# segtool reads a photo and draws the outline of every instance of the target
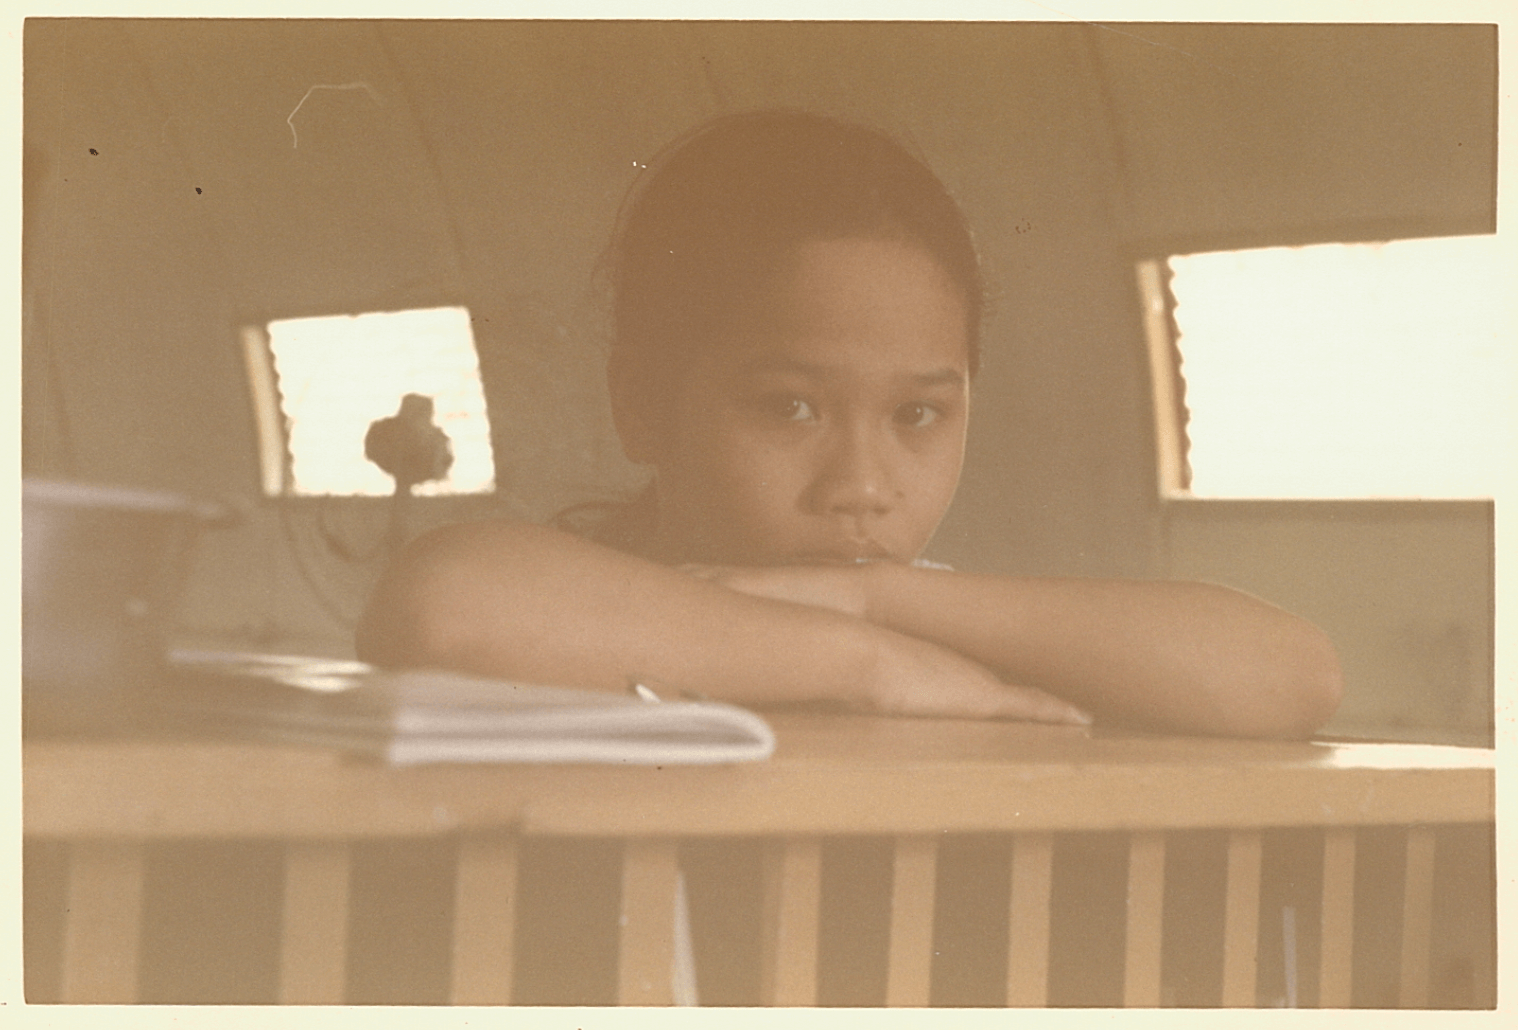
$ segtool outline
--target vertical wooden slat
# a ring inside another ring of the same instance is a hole
[[[1299,948],[1296,909],[1295,905],[1283,905],[1281,909],[1282,931],[1281,945],[1283,966],[1284,1008],[1295,1009],[1300,1007],[1299,976],[1300,967],[1298,953]]]
[[[812,1006],[816,1003],[821,864],[821,843],[815,838],[792,838],[771,843],[766,854],[762,940],[762,1000],[766,1005],[796,1007]]]
[[[669,839],[630,838],[624,844],[618,977],[618,1004],[644,1006],[669,1005],[673,1003],[674,940],[678,865],[677,843]]]
[[[938,839],[933,836],[900,836],[895,840],[886,999],[886,1006],[926,1007],[929,1002]]]
[[[1007,1004],[1014,1007],[1043,1007],[1047,1000],[1053,836],[1047,832],[1017,835],[1013,842],[1009,922]]]
[[[1325,1008],[1348,1008],[1351,1001],[1353,950],[1353,925],[1356,849],[1355,830],[1336,827],[1325,830],[1322,881],[1319,1006]]]
[[[1228,834],[1227,871],[1224,936],[1222,1005],[1226,1007],[1253,1007],[1256,1003],[1257,955],[1262,836],[1259,830],[1234,830]]]
[[[514,836],[494,834],[464,837],[459,843],[455,885],[454,922],[451,993],[454,1005],[510,1005],[514,958],[513,951],[517,892],[518,844]]]
[[[683,870],[677,868],[671,982],[672,1003],[679,1006],[696,1006],[700,1004],[699,999],[693,935],[687,886]]]
[[[69,848],[60,991],[64,1003],[130,1003],[136,1000],[138,956],[144,873],[144,850],[141,844],[104,841],[79,841]]]
[[[1144,831],[1131,834],[1129,850],[1126,940],[1124,983],[1124,1005],[1128,1007],[1158,1007],[1161,999],[1161,957],[1164,887],[1165,845],[1164,834],[1159,831]]]
[[[1407,828],[1402,931],[1400,1008],[1426,1008],[1428,1004],[1430,939],[1432,928],[1432,906],[1435,846],[1434,828],[1427,826],[1411,826]]]
[[[345,842],[289,842],[285,852],[285,875],[281,943],[279,1001],[285,1004],[343,1004],[345,991],[350,851]]]

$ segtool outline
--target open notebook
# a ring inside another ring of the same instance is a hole
[[[760,716],[730,704],[708,701],[657,701],[645,690],[641,696],[525,684],[434,670],[385,670],[361,662],[297,656],[179,650],[169,654],[170,677],[152,701],[160,712],[184,724],[276,741],[336,747],[375,756],[395,765],[444,762],[530,762],[652,764],[706,764],[762,760],[774,751],[774,732]]]

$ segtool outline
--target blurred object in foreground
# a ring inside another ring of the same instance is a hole
[[[22,639],[23,727],[27,733],[121,729],[129,722],[129,697],[163,669],[166,626],[185,580],[196,540],[203,529],[229,521],[232,515],[223,505],[192,500],[173,493],[57,481],[23,481]]]

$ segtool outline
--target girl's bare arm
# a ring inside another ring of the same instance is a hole
[[[1241,592],[1214,585],[1187,582],[1074,579],[1022,579],[956,573],[888,563],[859,566],[760,569],[696,568],[689,570],[740,591],[846,611],[890,630],[934,642],[974,659],[1018,682],[1036,685],[1106,718],[1178,731],[1253,737],[1299,737],[1309,735],[1331,716],[1340,698],[1341,674],[1336,652],[1324,633],[1310,623]]]
[[[533,682],[625,691],[629,679],[751,704],[828,701],[859,710],[909,714],[1082,721],[1081,712],[1042,691],[1007,684],[977,663],[954,651],[832,609],[743,593],[543,527],[502,522],[450,526],[422,538],[385,574],[360,624],[357,641],[360,658],[385,665],[442,667]]]

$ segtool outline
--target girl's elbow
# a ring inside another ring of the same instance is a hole
[[[1293,642],[1289,660],[1281,663],[1275,684],[1266,694],[1271,703],[1262,707],[1260,722],[1251,735],[1284,739],[1303,739],[1313,736],[1336,712],[1342,699],[1343,675],[1336,649],[1325,633],[1310,624],[1303,623],[1299,639]]]
[[[381,589],[374,594],[360,620],[355,633],[356,654],[361,661],[385,667],[420,667],[441,664],[435,659],[447,649],[442,626],[437,619],[428,618],[428,609],[411,598],[396,596],[396,592]]]
[[[1240,738],[1298,740],[1310,738],[1336,713],[1343,692],[1342,672],[1336,651],[1328,637],[1311,624],[1296,619],[1288,633],[1275,635],[1248,659],[1236,656],[1228,673],[1217,670],[1206,686],[1197,684],[1198,695],[1209,697],[1209,703],[1196,708],[1184,731]]]
[[[361,661],[388,667],[443,667],[449,665],[449,655],[459,649],[460,621],[447,602],[450,592],[446,569],[439,568],[436,562],[418,561],[414,555],[406,555],[387,573],[370,597],[355,633],[356,652]]]
[[[1337,651],[1332,642],[1321,630],[1311,626],[1311,641],[1303,649],[1302,669],[1298,691],[1299,725],[1302,736],[1309,736],[1321,728],[1338,710],[1343,694],[1343,674]]]

